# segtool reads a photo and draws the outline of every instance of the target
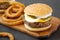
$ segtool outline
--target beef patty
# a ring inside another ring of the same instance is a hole
[[[26,24],[33,28],[41,28],[49,26],[51,24],[51,20],[50,20],[46,22],[40,23],[42,22],[32,22],[34,23],[28,22],[25,20],[25,24]]]

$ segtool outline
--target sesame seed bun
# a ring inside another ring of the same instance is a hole
[[[25,14],[30,15],[39,16],[37,17],[41,16],[45,16],[50,14],[51,13],[52,15],[52,9],[49,5],[41,3],[34,3],[36,4],[32,4],[26,7],[24,11],[25,13]]]

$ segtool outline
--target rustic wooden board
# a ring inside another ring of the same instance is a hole
[[[24,24],[20,25],[12,26],[8,26],[6,25],[8,27],[19,31],[30,35],[36,37],[42,37],[49,36],[55,31],[56,31],[60,24],[60,19],[56,17],[52,17],[52,22],[51,20],[52,25],[50,29],[40,32],[34,32],[27,30],[24,26]],[[6,24],[2,23],[2,20],[0,18],[0,22],[3,24],[5,25]]]

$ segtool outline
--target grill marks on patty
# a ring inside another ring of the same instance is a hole
[[[46,27],[50,25],[51,20],[50,20],[46,22],[36,22],[32,23],[28,22],[25,20],[25,23],[31,27],[34,28],[41,28]]]

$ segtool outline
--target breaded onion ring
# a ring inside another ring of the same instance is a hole
[[[19,18],[14,19],[10,19],[5,16],[7,15],[3,15],[1,18],[3,24],[8,25],[16,25],[24,23],[23,22],[23,18],[22,20],[23,16],[22,14]]]
[[[12,2],[11,4],[13,5],[9,7],[6,11],[6,15],[11,18],[20,16],[24,10],[25,7],[24,4],[23,4],[19,2]],[[15,13],[11,12],[12,10],[15,11],[18,11]],[[17,10],[17,9],[18,9],[19,10]]]
[[[4,36],[5,37],[6,36],[10,38],[10,40],[14,40],[14,36],[10,33],[6,32],[0,32],[0,36]]]
[[[22,15],[19,17],[12,19],[14,18],[9,18],[4,14],[2,17],[3,20],[9,22],[9,21],[12,22],[23,20],[23,15]]]

